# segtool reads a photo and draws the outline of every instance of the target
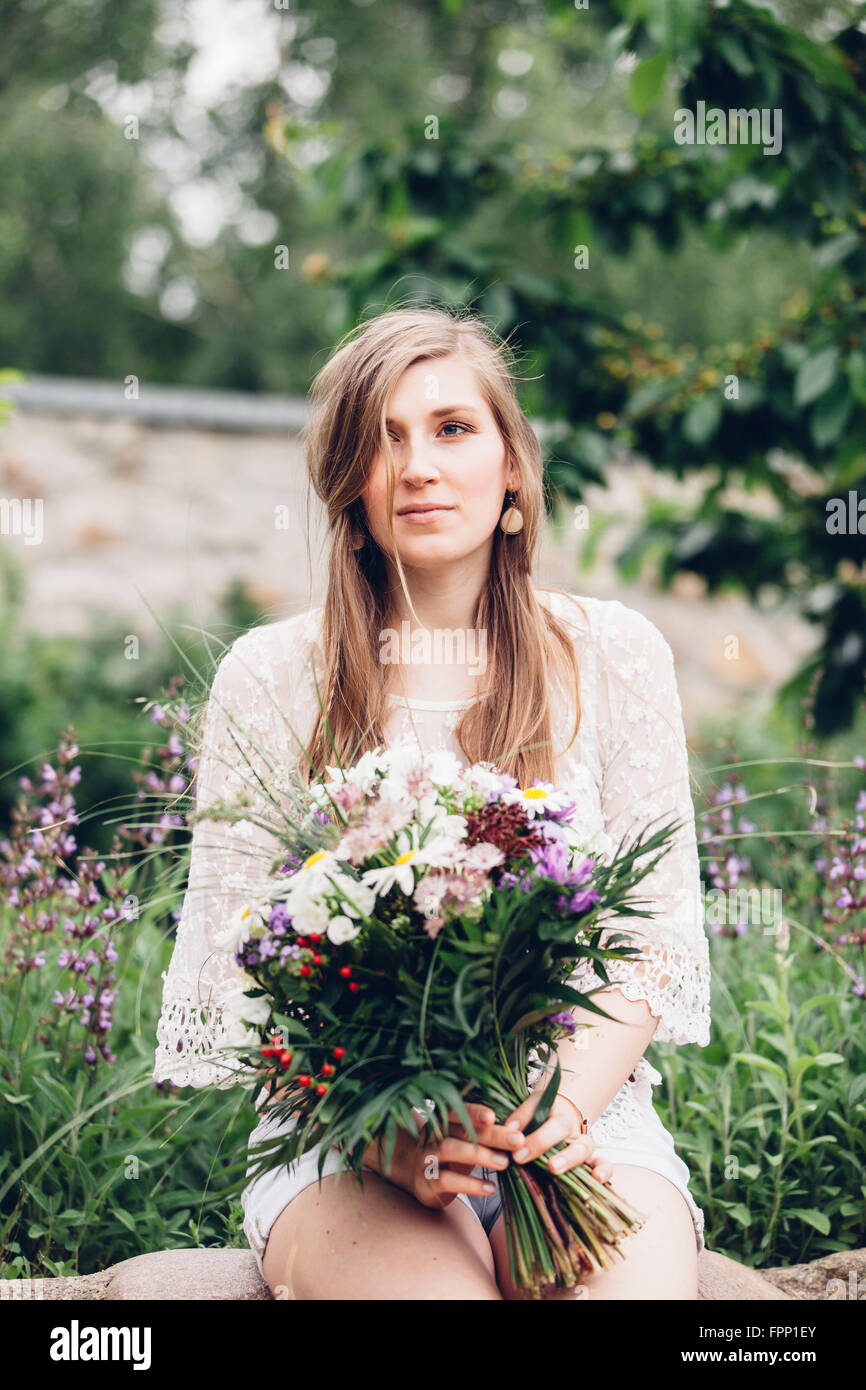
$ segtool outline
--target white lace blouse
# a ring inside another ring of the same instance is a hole
[[[652,621],[619,602],[537,589],[538,598],[565,621],[573,635],[580,672],[581,721],[577,739],[565,749],[573,727],[573,691],[555,681],[551,692],[556,784],[577,793],[580,823],[588,842],[613,848],[652,820],[684,822],[671,849],[639,888],[653,916],[620,924],[642,948],[641,956],[608,963],[608,975],[629,1000],[644,999],[660,1021],[653,1038],[678,1044],[709,1043],[710,967],[702,910],[697,850],[684,728],[671,648]],[[219,1063],[217,1049],[237,1040],[237,1023],[222,1007],[229,996],[243,988],[243,977],[231,954],[214,943],[235,910],[253,895],[278,863],[279,846],[268,827],[280,813],[291,815],[291,803],[278,793],[269,803],[261,785],[279,786],[280,770],[296,763],[297,738],[310,739],[318,706],[312,668],[321,674],[320,608],[251,630],[236,640],[217,666],[208,703],[198,766],[197,805],[200,809],[222,799],[248,798],[250,817],[233,823],[200,821],[193,828],[188,884],[164,986],[154,1077],[184,1086],[228,1086],[238,1081],[237,1071]],[[395,699],[387,728],[387,742],[418,738],[424,747],[449,747],[463,760],[453,729],[466,702]],[[661,1074],[643,1057],[589,1133],[597,1144],[624,1135],[644,1117]],[[572,981],[585,989],[602,983],[586,962]]]

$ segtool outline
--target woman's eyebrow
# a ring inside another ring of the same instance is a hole
[[[470,413],[479,415],[479,408],[468,404],[456,404],[433,409],[428,412],[428,416],[432,418],[437,418],[456,413]],[[388,417],[386,421],[387,425],[399,424],[400,422],[394,418]]]

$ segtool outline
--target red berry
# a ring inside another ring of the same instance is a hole
[[[321,965],[323,957],[318,953],[314,953],[312,957],[312,961],[315,966]]]
[[[357,992],[361,986],[356,982],[353,981],[349,983],[349,990],[353,992]]]
[[[337,1060],[341,1060],[345,1055],[346,1049],[342,1047],[337,1047],[333,1049],[333,1055]]]
[[[308,1087],[311,1083],[311,1077],[306,1074],[299,1074],[297,1078],[296,1078],[299,1085],[303,1087]]]
[[[339,968],[339,973],[342,977],[347,978],[351,975],[351,967],[347,965]]]
[[[268,1057],[272,1056],[275,1050],[273,1047],[267,1046],[263,1046],[261,1049],[261,1053],[262,1057]]]
[[[301,977],[308,977],[311,973],[311,967],[306,963],[300,967],[300,972]]]
[[[312,943],[319,943],[322,939],[322,934],[310,934],[309,939]]]
[[[282,1051],[279,1055],[279,1060],[283,1067],[286,1068],[291,1064],[292,1058],[292,1054],[287,1051]]]
[[[300,936],[297,939],[297,945],[303,947],[308,945],[307,938]]]
[[[335,1069],[332,1064],[326,1063],[322,1066],[321,1071],[323,1075],[329,1076],[334,1073]]]
[[[321,1083],[316,1086],[315,1090],[318,1095],[323,1095],[327,1093],[328,1087],[326,1084]]]

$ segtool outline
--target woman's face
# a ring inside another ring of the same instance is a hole
[[[505,491],[519,486],[516,471],[508,464],[505,445],[493,416],[478,387],[474,370],[459,356],[420,360],[404,371],[389,400],[387,428],[395,463],[394,528],[401,563],[407,568],[434,569],[490,549],[491,537],[500,518]],[[362,494],[368,528],[385,555],[391,555],[387,513],[387,466],[381,451],[375,459]]]

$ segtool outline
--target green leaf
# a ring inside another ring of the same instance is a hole
[[[722,410],[722,397],[717,394],[706,394],[693,401],[683,416],[681,428],[685,438],[698,448],[705,446],[715,433],[721,420]]]
[[[839,351],[837,346],[831,345],[805,359],[799,368],[795,379],[794,394],[795,405],[802,406],[809,404],[829,389],[837,374]]]
[[[818,1230],[822,1235],[828,1235],[830,1231],[830,1219],[824,1212],[814,1209],[788,1208],[786,1215],[795,1217]]]
[[[717,35],[715,45],[718,51],[728,65],[740,76],[746,77],[754,74],[755,68],[740,40],[735,34],[722,32]]]
[[[561,1078],[561,1063],[557,1055],[556,1065],[544,1091],[541,1096],[531,1122],[531,1129],[524,1131],[530,1133],[538,1129],[548,1116],[559,1089]]]
[[[810,424],[810,431],[813,441],[818,448],[825,448],[835,443],[842,433],[849,419],[854,403],[848,388],[848,384],[844,377],[840,377],[834,384],[830,391],[823,395],[814,410]]]
[[[747,1207],[739,1203],[728,1208],[728,1214],[742,1227],[747,1228],[752,1222],[753,1218]]]
[[[808,1012],[817,1007],[824,1007],[837,1002],[836,996],[824,993],[811,996],[805,1000],[796,1012],[796,1018],[798,1023],[805,1017]]]
[[[812,258],[814,265],[820,269],[826,269],[842,261],[860,246],[860,238],[855,231],[849,229],[842,233],[823,242],[813,253]]]
[[[120,1208],[115,1206],[110,1209],[115,1218],[127,1229],[135,1235],[137,1232],[137,1228],[133,1219],[129,1213]]]
[[[783,1068],[773,1061],[758,1054],[738,1052],[734,1054],[732,1060],[739,1061],[759,1069],[768,1071],[783,1081],[787,1082],[787,1075]]]
[[[840,1054],[833,1052],[823,1052],[810,1059],[814,1064],[823,1067],[845,1064],[846,1058]]]
[[[634,70],[631,76],[629,87],[629,100],[633,111],[640,116],[646,114],[658,100],[661,95],[665,77],[669,64],[668,56],[664,53],[657,53],[642,61]]]
[[[850,353],[847,364],[848,375],[851,392],[858,404],[866,405],[866,353],[858,349]]]

